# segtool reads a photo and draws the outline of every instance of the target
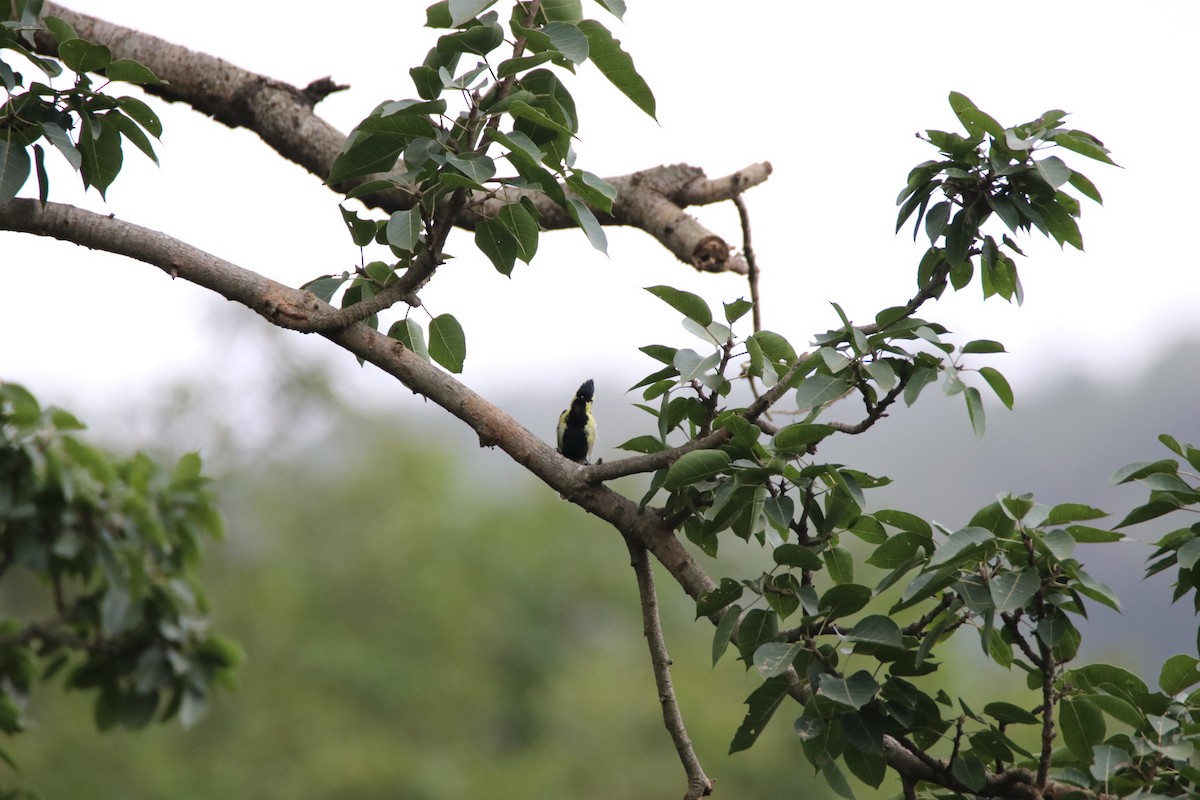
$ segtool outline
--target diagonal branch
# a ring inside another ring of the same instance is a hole
[[[43,13],[67,20],[80,37],[109,47],[114,58],[132,58],[146,65],[168,84],[145,87],[148,92],[173,102],[182,102],[230,127],[250,129],[283,156],[324,181],[347,136],[313,112],[321,92],[300,88],[241,68],[227,61],[48,2]],[[688,206],[727,201],[770,177],[770,164],[756,164],[722,178],[708,179],[700,169],[684,165],[662,166],[607,180],[619,191],[612,214],[596,213],[602,224],[632,226],[646,231],[677,257],[699,270],[747,272],[746,262],[721,238],[682,210]],[[493,216],[502,204],[521,195],[511,191],[501,198],[475,192],[456,219],[456,224],[471,229],[480,218]],[[567,213],[541,193],[529,193],[540,214],[540,225],[548,230],[578,227]],[[414,198],[397,188],[362,196],[362,202],[387,212],[410,208]],[[36,36],[37,52],[56,57],[58,45],[45,30]],[[372,178],[368,176],[333,187],[343,192]]]
[[[626,543],[631,556],[631,564],[636,574],[643,617],[644,633],[648,643],[665,726],[670,734],[688,779],[688,789],[684,800],[695,800],[712,794],[713,785],[703,770],[686,729],[676,698],[669,669],[672,662],[667,652],[658,612],[658,604],[652,567],[647,557],[646,549],[638,542],[626,538]]]
[[[588,482],[585,469],[561,456],[548,444],[519,424],[515,419],[442,370],[425,361],[398,342],[360,323],[343,328],[321,332],[331,341],[390,374],[415,393],[424,396],[463,421],[477,433],[481,446],[498,447],[561,495],[604,520],[651,552],[693,599],[714,588],[714,582],[693,559],[661,517],[603,485]],[[252,310],[277,326],[302,331],[314,331],[314,321],[328,316],[334,309],[309,292],[288,287],[250,270],[240,267],[157,231],[67,205],[16,199],[0,207],[0,229],[51,237],[94,249],[120,254],[157,267],[170,275],[209,289]]]
[[[614,526],[633,547],[643,547],[659,561],[689,596],[698,598],[716,585],[692,558],[667,522],[650,509],[640,510],[635,502],[592,480],[594,467],[583,467],[569,461],[503,411],[448,374],[425,361],[399,343],[359,323],[321,335],[390,374],[415,393],[425,396],[476,430],[481,446],[498,447],[561,495]],[[67,205],[16,199],[0,207],[0,229],[58,238],[94,249],[121,254],[163,269],[168,275],[202,286],[255,311],[274,324],[298,330],[312,330],[312,322],[333,310],[309,292],[291,288],[155,231]],[[899,740],[885,734],[882,745],[887,763],[909,783],[925,782],[960,792],[965,791],[945,762],[908,748]],[[989,775],[980,796],[1056,800],[1074,788],[1051,780],[1041,783],[1033,773],[1018,768]],[[778,398],[772,393],[803,365],[803,358],[781,382],[747,409],[746,416],[752,420]],[[790,692],[801,704],[811,695],[808,684],[789,668]]]

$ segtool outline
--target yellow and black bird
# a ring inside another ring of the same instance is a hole
[[[591,454],[596,438],[596,422],[592,412],[592,405],[594,393],[594,381],[590,379],[581,385],[568,409],[563,411],[558,421],[557,434],[558,452],[570,460],[586,464]]]

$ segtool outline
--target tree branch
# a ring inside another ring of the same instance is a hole
[[[658,612],[658,605],[652,569],[645,549],[640,543],[627,538],[626,542],[637,579],[643,619],[644,633],[648,643],[665,726],[670,734],[687,776],[688,788],[684,800],[692,800],[711,795],[713,786],[703,770],[686,729],[675,695],[669,669],[672,662],[667,652]]]
[[[145,87],[146,91],[171,102],[182,102],[228,126],[248,128],[280,154],[324,181],[347,136],[313,112],[314,97],[330,87],[342,88],[325,78],[304,89],[243,69],[221,59],[48,2],[43,13],[67,20],[81,38],[110,47],[114,58],[132,58],[147,66],[168,85]],[[602,224],[632,226],[646,231],[677,257],[699,270],[747,272],[744,259],[733,255],[726,241],[683,211],[684,207],[725,201],[766,180],[772,168],[763,162],[718,179],[708,180],[701,169],[684,165],[662,166],[608,180],[619,192],[611,215],[596,211]],[[522,194],[510,191],[497,198],[476,191],[456,218],[456,225],[468,228]],[[547,230],[578,227],[568,214],[541,193],[528,192],[540,214],[540,225]],[[390,212],[411,207],[414,198],[400,189],[363,195],[363,203]],[[36,35],[37,52],[56,57],[58,44],[45,30]],[[372,178],[368,176],[333,187],[343,192]]]
[[[518,463],[566,498],[613,525],[617,530],[645,546],[691,597],[697,598],[715,586],[661,518],[607,487],[588,482],[586,469],[560,456],[555,449],[519,424],[515,419],[442,370],[425,361],[399,343],[360,323],[344,328],[319,332],[331,341],[390,374],[414,392],[428,398],[464,422],[477,433],[481,446],[500,447]],[[67,205],[16,199],[0,207],[0,229],[51,237],[93,249],[120,254],[157,267],[170,275],[209,289],[260,314],[274,325],[308,333],[319,329],[313,323],[329,316],[334,309],[309,292],[295,289],[238,266],[157,231]]]

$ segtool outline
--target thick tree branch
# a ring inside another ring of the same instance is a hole
[[[618,531],[647,548],[693,599],[714,588],[714,583],[692,558],[661,518],[605,486],[587,482],[585,468],[567,460],[511,417],[444,371],[428,363],[397,342],[359,323],[345,328],[321,332],[326,338],[392,375],[412,391],[431,400],[476,430],[481,446],[498,447],[564,497],[613,525]],[[301,331],[315,331],[314,322],[329,316],[334,309],[309,292],[288,287],[156,231],[67,205],[18,199],[0,207],[0,229],[47,236],[99,250],[120,254],[163,269],[168,275],[205,287],[258,313],[275,325]]]
[[[145,89],[169,101],[182,102],[228,126],[251,129],[280,154],[324,181],[347,136],[314,113],[314,102],[339,86],[324,78],[303,89],[243,69],[221,59],[48,2],[43,13],[65,19],[82,38],[108,46],[115,57],[139,60],[169,84]],[[683,165],[663,166],[608,180],[619,190],[612,214],[596,213],[602,224],[638,227],[653,236],[681,260],[700,270],[746,272],[746,262],[719,236],[682,211],[684,207],[730,200],[746,189],[766,181],[772,168],[764,162],[711,181],[697,168]],[[457,216],[455,223],[471,229],[480,217],[490,217],[506,200],[476,192],[468,201],[467,209]],[[577,227],[568,214],[540,193],[529,193],[541,214],[540,223],[547,230]],[[389,212],[411,207],[413,198],[399,189],[362,196],[362,202]],[[44,31],[35,38],[39,53],[57,56],[57,43]],[[368,179],[364,178],[335,187],[343,191]],[[504,198],[519,197],[511,191]]]
[[[669,668],[672,662],[667,652],[659,615],[653,572],[646,550],[640,543],[627,538],[626,543],[631,556],[631,563],[637,578],[645,634],[648,644],[665,725],[672,738],[688,780],[688,789],[684,800],[692,800],[711,795],[713,787],[698,759],[687,731],[676,699]]]

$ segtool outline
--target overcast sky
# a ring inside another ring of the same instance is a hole
[[[665,163],[687,162],[717,176],[761,160],[774,164],[771,181],[747,194],[761,267],[765,324],[801,345],[838,321],[828,303],[837,300],[857,322],[912,295],[921,246],[894,232],[895,198],[911,166],[935,154],[914,132],[957,126],[945,97],[960,90],[1006,126],[1030,120],[1051,107],[1071,111],[1067,124],[1099,135],[1123,170],[1063,154],[1101,188],[1104,207],[1085,201],[1082,222],[1086,253],[1065,252],[1036,234],[1019,265],[1027,299],[1022,309],[981,295],[977,285],[923,312],[963,337],[1000,339],[1011,352],[995,361],[1021,393],[1066,368],[1115,376],[1175,338],[1200,335],[1200,281],[1190,239],[1199,211],[1190,170],[1192,132],[1200,128],[1196,103],[1198,6],[1190,3],[1055,2],[1018,15],[984,3],[789,3],[696,1],[685,4],[631,0],[624,24],[589,2],[584,7],[616,32],[658,97],[658,122],[651,121],[588,66],[567,82],[582,112],[578,164],[602,175],[618,175]],[[0,232],[0,378],[23,381],[42,394],[102,403],[183,375],[253,381],[254,363],[287,341],[305,358],[331,358],[354,391],[385,399],[412,395],[314,336],[259,337],[253,314],[141,264],[30,236]],[[656,367],[635,349],[650,342],[698,348],[671,311],[640,288],[665,283],[697,292],[716,304],[747,294],[742,278],[696,274],[640,232],[609,229],[609,257],[594,252],[577,230],[546,235],[533,267],[518,266],[510,280],[496,274],[461,232],[449,244],[456,258],[422,295],[431,312],[456,314],[469,338],[466,382],[486,393],[530,386],[569,393],[583,378],[606,375],[620,392]],[[59,169],[51,196],[169,233],[290,285],[355,266],[360,255],[342,228],[335,195],[245,131],[228,130],[181,106],[156,102],[166,124],[157,167],[128,147],[126,169],[104,200],[78,191],[75,177]],[[293,2],[250,2],[224,13],[146,0],[76,0],[67,4],[299,86],[326,75],[353,87],[320,103],[317,111],[346,132],[381,100],[416,96],[407,75],[439,35],[422,27],[424,2],[358,2],[351,17],[324,3],[318,15]],[[732,208],[695,211],[732,243],[739,239]]]

